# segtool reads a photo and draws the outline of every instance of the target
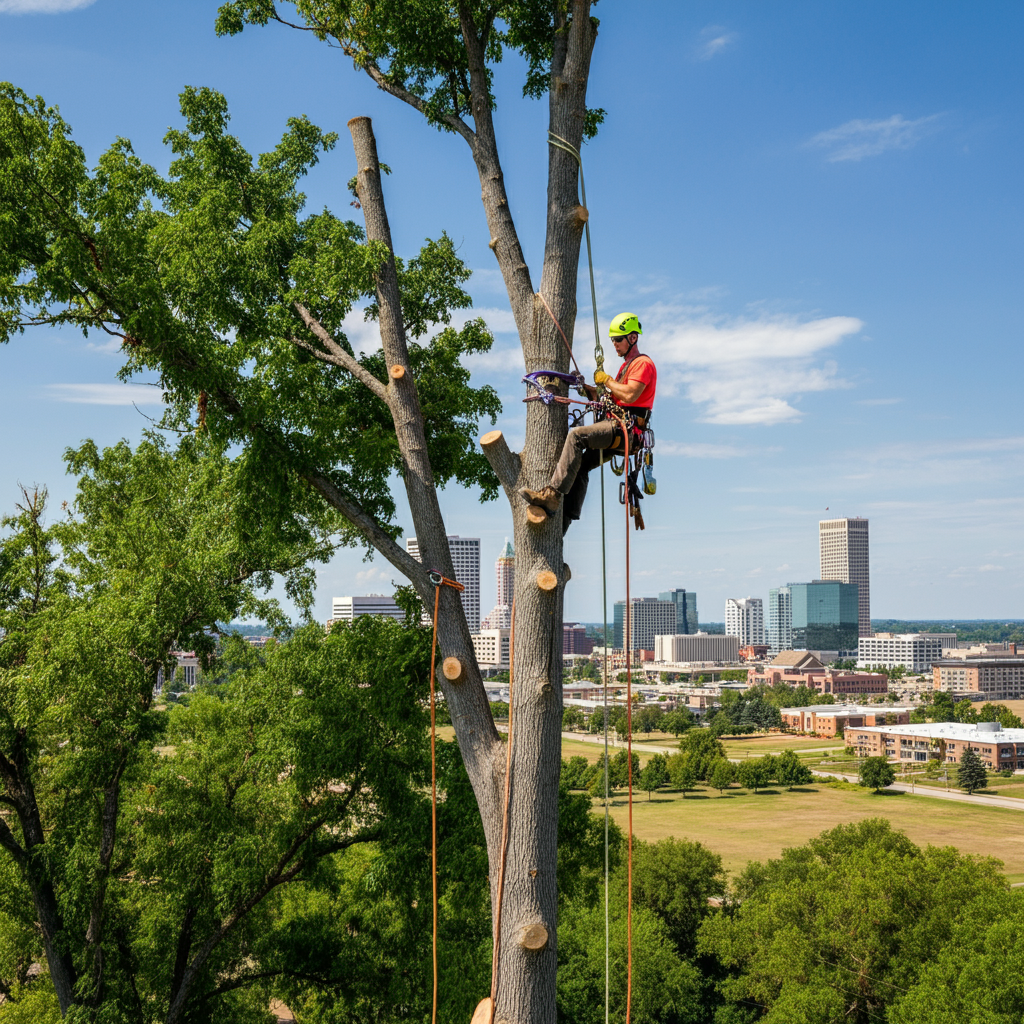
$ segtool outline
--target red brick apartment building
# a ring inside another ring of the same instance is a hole
[[[805,651],[784,651],[772,662],[762,668],[754,666],[748,669],[748,684],[752,686],[762,683],[770,686],[776,682],[783,682],[793,686],[803,685],[821,692],[836,695],[883,694],[888,693],[888,681],[885,676],[877,673],[849,671],[826,668],[815,656]]]
[[[946,691],[954,695],[960,694],[966,696],[977,694],[987,700],[1004,700],[1024,698],[1024,657],[968,657],[964,659],[943,659],[932,663],[933,689]]]
[[[905,724],[909,724],[911,708],[905,707],[889,707],[878,705],[867,706],[846,704],[834,704],[780,709],[780,713],[784,727],[797,732],[826,737],[833,737],[843,730],[848,736],[850,727]]]
[[[1024,729],[1003,729],[999,723],[980,723],[973,725],[957,723],[935,723],[911,725],[848,728],[845,734],[847,744],[856,747],[860,756],[884,756],[903,762],[926,762],[931,759],[950,764],[958,764],[961,754],[971,746],[990,769],[1024,769]]]

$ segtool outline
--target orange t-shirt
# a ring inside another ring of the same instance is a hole
[[[632,402],[628,404],[632,407],[639,407],[652,409],[656,391],[657,371],[652,359],[648,355],[640,354],[619,369],[615,379],[619,383],[632,383],[639,382],[644,384],[644,388],[640,395]],[[616,404],[621,406],[627,404],[615,399]]]

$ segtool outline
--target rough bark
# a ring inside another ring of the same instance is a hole
[[[50,974],[63,1016],[74,1001],[77,976],[65,939],[63,921],[53,885],[47,875],[43,847],[45,836],[32,783],[25,770],[18,748],[10,760],[0,755],[0,767],[7,798],[5,802],[16,810],[23,840],[20,845],[4,822],[0,841],[13,855],[29,888],[41,933]]]
[[[557,954],[557,806],[561,745],[561,627],[564,587],[570,574],[563,561],[560,516],[530,524],[517,488],[546,485],[566,435],[566,407],[532,402],[527,408],[526,443],[520,456],[511,452],[498,432],[486,435],[481,444],[510,502],[517,555],[513,695],[515,729],[495,1020],[522,1023],[554,1022]],[[460,120],[457,130],[470,146],[479,177],[491,246],[503,276],[528,369],[567,369],[570,359],[555,324],[534,290],[508,203],[493,122],[484,60],[490,25],[477,25],[468,6],[460,5],[459,14],[470,74],[472,133]],[[466,670],[462,683],[442,687],[452,708],[456,733],[480,807],[490,856],[492,907],[496,907],[504,768],[457,594],[443,592],[439,636],[442,654],[459,658]],[[576,314],[576,279],[585,212],[579,208],[576,163],[568,153],[549,146],[546,241],[540,292],[570,340]],[[409,374],[387,386],[405,467],[405,482],[425,566],[449,567],[447,542],[426,455],[414,382]],[[549,129],[578,148],[582,142],[590,61],[596,35],[587,0],[573,0],[570,17],[560,14],[556,23],[549,103]],[[350,121],[359,164],[359,199],[366,214],[368,237],[391,244],[368,119]],[[407,365],[394,271],[389,263],[378,282],[382,343],[388,364]],[[416,107],[415,97],[398,96]]]

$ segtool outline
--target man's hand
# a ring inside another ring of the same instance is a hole
[[[596,370],[594,377],[595,385],[601,386],[611,379],[611,375],[602,370]]]

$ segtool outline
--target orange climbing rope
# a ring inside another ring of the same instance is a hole
[[[632,659],[631,640],[630,565],[630,497],[627,490],[626,500],[625,579],[626,599],[625,610],[625,640],[627,683],[627,754],[628,776],[628,839],[627,862],[627,961],[626,1024],[630,1023],[631,1015],[632,955],[632,916],[633,822],[633,787],[632,764],[632,720],[631,663]],[[629,466],[629,431],[624,421],[619,419],[623,430],[625,466]]]
[[[436,710],[435,677],[437,635],[437,625],[440,589],[443,584],[460,591],[464,590],[464,585],[445,577],[434,569],[429,574],[430,582],[435,586],[435,594],[430,679],[431,766],[432,826],[431,862],[432,868],[432,966],[433,970],[432,1009],[431,1023],[436,1024],[438,999],[438,904],[437,881],[437,797],[436,774]]]
[[[493,940],[492,971],[489,1024],[493,1024],[499,981],[499,964],[502,908],[504,880],[507,854],[512,750],[514,713],[513,707],[514,652],[515,616],[515,596],[514,593],[510,613],[509,680],[509,726],[506,747],[506,770],[501,848]]]

